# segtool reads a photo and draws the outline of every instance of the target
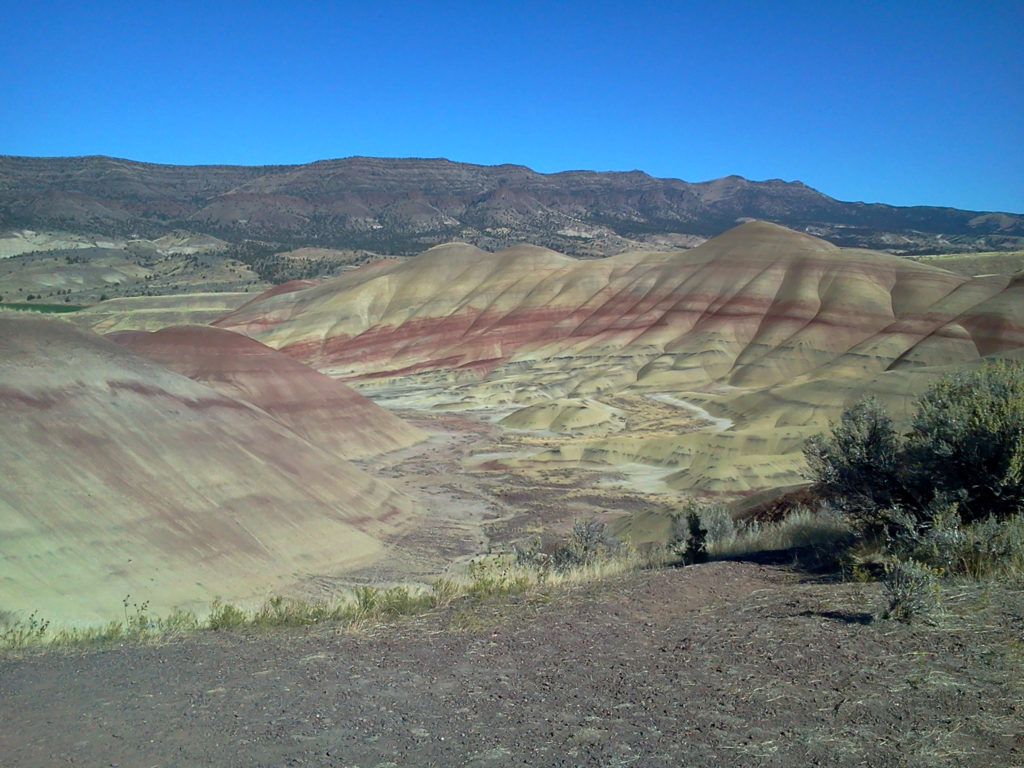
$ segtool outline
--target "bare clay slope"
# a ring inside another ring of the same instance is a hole
[[[898,407],[925,385],[938,368],[1024,348],[1024,321],[1019,282],[1006,275],[970,278],[882,253],[844,248],[763,221],[742,225],[689,251],[625,253],[602,260],[578,261],[538,247],[518,246],[492,255],[463,244],[439,246],[410,261],[358,270],[316,287],[251,302],[217,323],[246,333],[343,379],[403,381],[404,385],[444,388],[451,404],[524,405],[564,398],[665,393],[702,405],[732,422],[731,428],[714,435],[668,435],[655,441],[620,434],[577,439],[544,458],[554,461],[642,462],[681,470],[670,482],[680,488],[710,491],[745,491],[799,480],[799,448],[805,438],[836,416],[843,403],[867,391],[878,391]]]
[[[229,396],[251,403],[320,447],[350,459],[362,458],[409,446],[427,438],[424,433],[345,385],[269,347],[237,333],[204,326],[169,327],[155,332],[128,331],[111,334],[109,338],[139,354],[143,355],[180,374],[209,385]]]
[[[117,618],[126,593],[147,601],[158,614],[180,604],[203,605],[215,597],[243,600],[285,590],[312,574],[337,573],[374,562],[388,553],[384,541],[402,532],[413,519],[408,499],[335,455],[314,445],[253,406],[174,373],[107,340],[57,320],[0,313],[0,463],[0,611],[35,611],[67,622]]]
[[[1010,287],[1010,277],[968,278],[885,254],[839,248],[816,238],[760,222],[744,225],[692,250],[664,254],[629,253],[597,261],[578,261],[537,247],[521,246],[490,255],[464,243],[439,246],[410,261],[366,268],[311,288],[252,302],[217,322],[221,327],[237,329],[346,378],[378,378],[411,370],[490,369],[514,362],[537,364],[563,355],[589,359],[587,367],[565,360],[571,376],[561,387],[586,391],[602,388],[589,380],[596,359],[614,368],[614,360],[625,356],[645,362],[628,373],[640,384],[698,387],[714,384],[766,387],[806,374],[849,354],[875,360],[869,368],[901,362],[933,362],[926,351],[937,344],[942,350],[933,356],[939,363],[1019,346],[1023,336],[1010,306],[983,324],[984,305]]]

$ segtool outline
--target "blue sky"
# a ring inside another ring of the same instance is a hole
[[[641,171],[698,182],[734,173],[753,179],[798,179],[838,199],[1024,212],[1024,2],[602,2],[205,2],[39,2],[7,4],[0,53],[0,154],[43,156],[102,154],[160,163],[279,164],[355,155],[439,157],[482,164],[519,163],[543,172],[576,169]]]

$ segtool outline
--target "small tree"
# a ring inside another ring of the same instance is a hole
[[[683,564],[705,563],[708,558],[708,547],[715,543],[732,541],[736,531],[732,518],[724,506],[716,504],[704,504],[692,498],[688,498],[681,509],[671,514],[671,524],[670,539],[667,547],[670,554]]]

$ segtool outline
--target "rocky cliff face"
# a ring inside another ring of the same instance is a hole
[[[0,157],[0,228],[55,229],[154,238],[176,229],[208,233],[233,241],[256,239],[278,244],[327,246],[409,254],[445,241],[461,240],[492,251],[523,240],[574,255],[610,255],[640,244],[651,246],[692,245],[750,219],[763,219],[820,236],[836,244],[909,252],[1019,248],[1024,246],[1024,217],[1012,214],[840,202],[799,182],[751,181],[735,176],[699,183],[654,178],[642,172],[604,173],[586,171],[540,174],[519,165],[478,166],[437,159],[346,158],[295,166],[163,166],[102,157],[54,158]]]

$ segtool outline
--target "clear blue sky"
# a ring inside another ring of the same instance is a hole
[[[481,164],[520,163],[544,172],[574,169],[631,170],[696,182],[735,173],[753,179],[798,179],[838,199],[1024,212],[1024,2],[1005,2],[643,2],[283,2],[138,2],[36,2],[6,3],[0,47],[0,154],[43,156],[103,154],[166,164],[278,164],[356,155],[442,157]]]

